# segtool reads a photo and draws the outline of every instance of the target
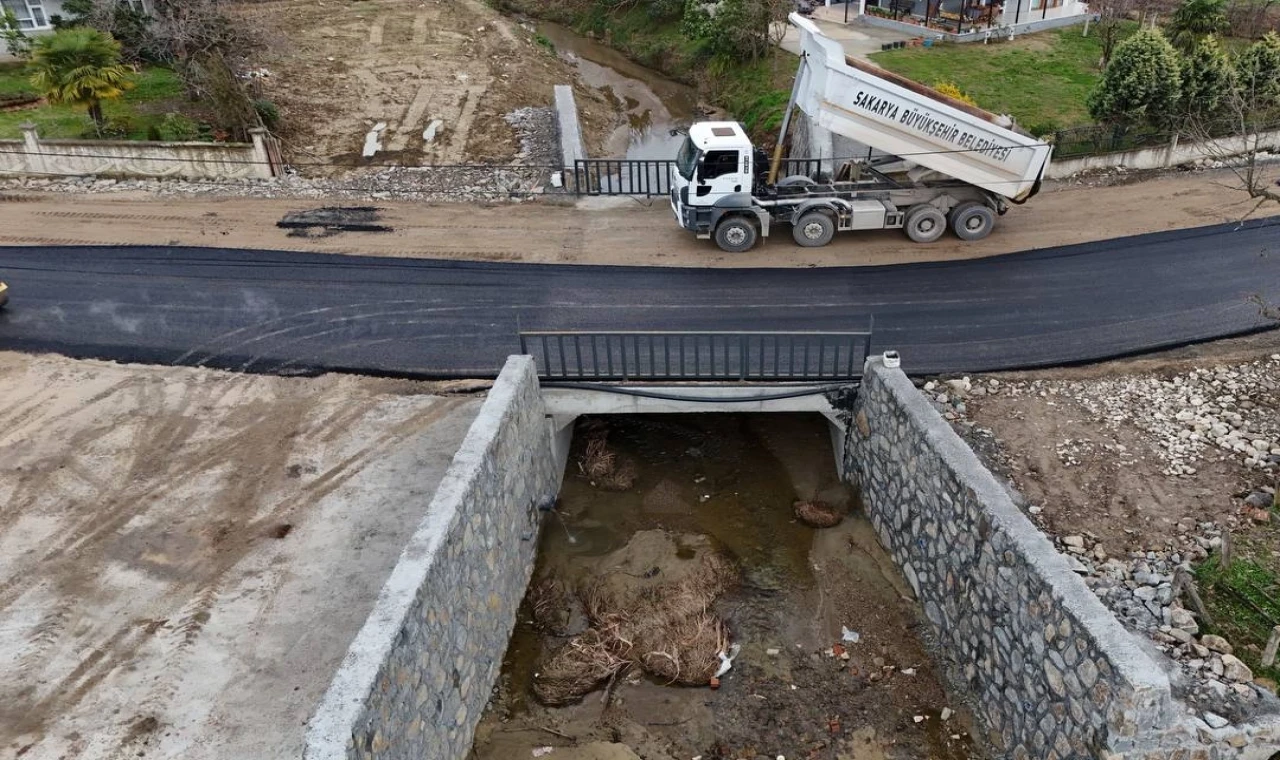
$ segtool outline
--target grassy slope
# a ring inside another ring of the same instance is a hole
[[[1224,571],[1216,554],[1197,567],[1195,573],[1203,599],[1214,619],[1213,624],[1202,627],[1225,636],[1235,647],[1235,654],[1253,670],[1255,675],[1280,682],[1280,666],[1261,668],[1260,656],[1273,627],[1280,623],[1280,559],[1273,550],[1280,544],[1280,512],[1272,509],[1272,521],[1241,530],[1234,538],[1234,558],[1229,569]]]
[[[942,45],[932,48],[909,48],[873,54],[874,63],[930,86],[942,81],[954,82],[987,110],[1013,115],[1020,124],[1037,134],[1090,122],[1085,99],[1100,76],[1101,40],[1093,33],[1083,38],[1080,27],[1024,36],[1012,42],[993,44]]]
[[[172,101],[176,101],[183,96],[183,87],[177,75],[172,70],[161,68],[146,68],[138,75],[135,86],[122,99],[104,102],[104,110],[109,121],[127,120],[129,124],[128,139],[146,139],[149,127],[160,122],[167,110],[175,110],[166,106]],[[70,139],[91,136],[92,124],[83,107],[43,105],[37,108],[0,112],[0,139],[15,139],[21,136],[19,125],[28,121],[36,124],[41,137]],[[1,64],[0,69],[0,93],[34,92],[21,64]]]

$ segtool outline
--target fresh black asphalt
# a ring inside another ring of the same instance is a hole
[[[874,350],[897,349],[909,373],[968,372],[1078,363],[1251,332],[1268,326],[1249,296],[1280,298],[1280,217],[1249,222],[1152,234],[967,261],[874,267],[803,269],[694,269],[517,264],[377,258],[257,250],[149,247],[0,247],[0,278],[11,284],[11,305],[0,313],[0,348],[55,351],[78,357],[209,366],[267,373],[298,373],[333,370],[425,377],[495,376],[505,356],[518,351],[517,330],[696,330],[791,331],[864,329],[874,316]]]

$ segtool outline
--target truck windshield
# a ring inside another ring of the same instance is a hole
[[[679,174],[687,181],[692,181],[696,167],[699,152],[689,137],[687,136],[680,149],[676,159],[676,164]]]

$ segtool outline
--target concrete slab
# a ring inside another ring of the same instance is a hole
[[[820,8],[815,11],[813,19],[825,35],[841,44],[848,55],[861,60],[868,60],[871,53],[880,52],[882,43],[910,40],[910,35],[855,22],[855,7],[850,7],[850,23],[846,25],[837,20],[843,12],[843,6],[834,5],[829,8]],[[780,43],[782,48],[798,56],[800,50],[799,31],[793,26],[788,26],[786,34]]]
[[[479,407],[477,398],[422,395],[424,384],[340,376],[290,379],[0,354],[0,758],[272,758],[301,757],[305,724],[366,617]]]

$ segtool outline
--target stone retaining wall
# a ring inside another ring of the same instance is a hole
[[[1233,727],[1220,736],[1173,698],[1164,666],[1119,624],[1039,530],[1016,507],[1007,492],[899,369],[886,369],[879,358],[869,361],[845,447],[845,476],[861,487],[864,505],[881,541],[905,574],[936,634],[941,661],[955,685],[973,696],[986,739],[998,756],[1018,759],[1205,760],[1212,758],[1268,759],[1277,749],[1273,723]]]
[[[404,759],[463,759],[470,750],[474,730],[496,680],[519,605],[532,572],[539,528],[538,502],[555,495],[559,481],[548,424],[532,358],[510,357],[438,488],[422,522],[390,576],[309,725],[304,754],[305,760]]]

